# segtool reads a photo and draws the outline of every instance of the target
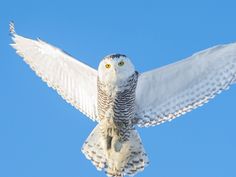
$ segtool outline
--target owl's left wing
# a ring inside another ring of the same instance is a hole
[[[11,28],[12,38],[14,42],[11,46],[16,49],[17,55],[18,53],[37,75],[51,87],[57,91],[66,101],[86,115],[93,120],[99,121],[97,114],[97,71],[85,64],[75,59],[61,50],[47,43],[40,40],[34,40],[26,38],[16,34],[14,30],[13,24],[11,24]]]
[[[169,121],[186,113],[202,105],[207,102],[218,94],[223,90],[227,89],[230,85],[236,82],[236,43],[232,43],[232,44],[216,46],[197,53],[186,59],[176,63],[172,64],[141,74],[138,81],[136,92],[136,122],[138,126],[145,126],[145,127],[157,125],[166,121]]]

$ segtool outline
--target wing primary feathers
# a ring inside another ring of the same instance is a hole
[[[141,127],[146,126],[144,127],[154,126],[164,122],[169,121],[186,113],[191,111],[196,108],[201,106],[206,103],[224,90],[225,90],[236,81],[236,43],[216,46],[197,53],[186,59],[142,74],[139,78],[136,93],[136,103],[137,111],[136,113],[137,125]]]
[[[16,34],[15,30],[15,26],[13,21],[11,21],[9,25],[9,27],[10,35],[13,36]]]
[[[23,59],[30,67],[40,78],[47,83],[47,85],[57,91],[60,96],[73,106],[78,109],[87,116],[93,120],[100,121],[97,115],[97,88],[96,90],[97,82],[97,71],[94,69],[70,56],[65,53],[60,49],[53,46],[41,40],[34,40],[20,36],[21,35],[16,34],[13,21],[10,24],[10,32],[14,43],[10,45],[15,49],[17,54],[23,58]],[[86,102],[87,98],[91,102]]]

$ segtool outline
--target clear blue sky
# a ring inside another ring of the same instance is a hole
[[[23,0],[19,1],[15,0],[9,1],[1,1],[0,12],[0,140],[0,177],[104,177],[105,173],[97,171],[81,152],[81,146],[93,128],[95,124],[68,104],[34,74],[9,45],[11,42],[8,30],[9,21],[14,19],[17,33],[32,38],[39,37],[48,42],[65,50],[77,58],[96,68],[101,58],[111,53],[122,53],[128,55],[135,65],[137,70],[141,72],[180,60],[198,51],[214,45],[236,41],[236,0],[200,0],[196,1],[186,0],[173,1],[167,0],[147,0],[143,1],[125,0],[73,1]],[[206,105],[188,114],[169,123],[147,129],[139,129],[143,142],[151,163],[138,177],[236,177],[236,138],[236,114],[235,110],[236,98],[236,86],[232,86],[230,90],[222,94]]]

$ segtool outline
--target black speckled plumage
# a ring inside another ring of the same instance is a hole
[[[103,59],[111,58],[111,59],[124,57],[125,59],[127,56],[123,54],[112,54],[107,56]]]
[[[98,114],[101,120],[105,118],[106,119],[112,119],[114,123],[118,133],[121,139],[121,141],[126,141],[129,137],[129,131],[134,128],[133,127],[132,120],[134,118],[135,110],[135,92],[138,79],[138,72],[135,72],[132,76],[131,75],[125,84],[124,82],[123,88],[125,88],[121,91],[117,91],[114,95],[109,95],[111,94],[106,92],[105,87],[98,79]],[[114,113],[111,117],[106,117],[106,111],[110,109],[112,109]]]

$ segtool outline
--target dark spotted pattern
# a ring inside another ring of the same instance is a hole
[[[117,58],[123,57],[126,58],[127,56],[123,54],[113,54],[106,56],[105,59],[110,58],[112,59]]]
[[[134,118],[135,100],[135,93],[138,77],[138,72],[136,72],[131,76],[129,77],[122,87],[123,87],[122,91],[119,91],[114,94],[109,93],[108,94],[106,89],[104,89],[105,85],[98,80],[98,113],[100,120],[107,119],[112,119],[116,128],[115,131],[120,137],[121,142],[124,141],[128,140],[130,132],[133,128],[132,119]],[[113,113],[111,117],[105,117],[106,113],[107,110],[112,110]]]

